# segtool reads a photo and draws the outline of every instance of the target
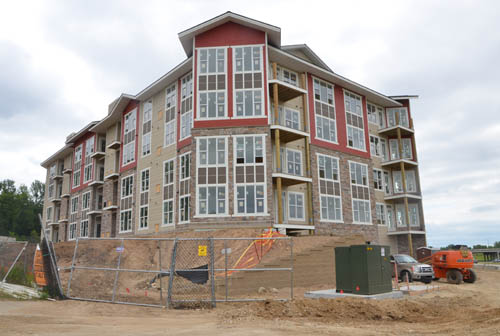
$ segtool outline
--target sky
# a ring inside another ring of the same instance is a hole
[[[186,58],[177,33],[229,10],[280,27],[283,45],[306,43],[337,73],[387,95],[419,95],[419,99],[412,101],[412,116],[414,120],[428,244],[434,246],[444,246],[452,243],[485,244],[500,240],[500,2],[496,1],[287,1],[104,1],[4,1],[0,14],[0,180],[9,179],[28,185],[35,179],[45,180],[45,172],[40,163],[63,146],[66,136],[94,120],[100,120],[106,115],[108,105],[122,93],[136,94]]]

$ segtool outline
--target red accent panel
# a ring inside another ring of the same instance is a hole
[[[193,140],[192,136],[190,137],[185,139],[181,141],[178,141],[177,145],[177,149],[180,149],[191,144],[192,142],[192,138]]]
[[[311,144],[317,145],[329,149],[365,158],[370,158],[369,145],[369,140],[367,120],[366,100],[362,96],[363,113],[364,117],[365,139],[365,147],[367,148],[367,152],[359,151],[351,148],[347,148],[347,137],[346,122],[344,100],[343,88],[337,85],[334,86],[334,94],[338,144],[335,144],[325,141],[316,138],[315,110],[314,105],[314,91],[312,75],[308,74],[307,78],[308,84],[309,109],[310,121]]]
[[[194,128],[210,128],[231,127],[255,126],[263,126],[268,125],[268,120],[266,116],[261,118],[236,119],[214,120],[208,120],[194,121]]]
[[[200,34],[195,37],[195,48],[205,47],[238,45],[253,44],[265,44],[265,32],[243,26],[232,22],[228,22],[226,23]]]
[[[78,142],[75,143],[73,152],[72,165],[73,172],[71,175],[71,192],[77,192],[87,187],[89,183],[93,180],[94,176],[93,177],[95,166],[95,161],[93,158],[93,167],[92,176],[91,180],[84,184],[83,182],[84,176],[85,161],[86,140],[97,134],[93,132],[87,132],[79,138]],[[82,145],[82,162],[80,170],[80,186],[73,188],[73,181],[74,167],[75,149],[80,145]],[[96,139],[93,143],[96,144]]]
[[[227,51],[227,61],[226,59],[227,67],[227,94],[228,110],[228,114],[229,118],[233,118],[233,79],[232,58],[232,48],[228,48]]]
[[[130,169],[136,167],[138,158],[138,138],[139,130],[140,112],[139,105],[137,101],[133,100],[127,106],[122,113],[122,122],[121,120],[122,126],[121,130],[120,161],[120,173],[121,173]],[[126,114],[135,108],[137,108],[136,120],[135,149],[135,158],[133,162],[125,166],[122,166],[123,161],[123,149],[124,127],[124,118]]]

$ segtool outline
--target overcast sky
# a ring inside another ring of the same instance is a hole
[[[0,21],[0,180],[8,178],[29,185],[35,178],[44,181],[45,171],[39,164],[63,145],[66,135],[81,128],[90,121],[104,118],[110,103],[123,92],[136,94],[185,58],[177,33],[229,10],[280,27],[282,31],[282,44],[306,43],[336,72],[386,95],[416,94],[421,97],[413,103],[412,111],[416,132],[428,243],[435,246],[457,243],[473,244],[500,241],[500,4],[495,1],[277,1],[196,1],[8,1],[1,4]]]

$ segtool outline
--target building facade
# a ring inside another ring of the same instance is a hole
[[[65,146],[41,164],[47,171],[46,196],[43,217],[54,241],[74,240],[78,237],[120,237],[134,235],[152,235],[177,230],[274,227],[288,233],[299,231],[320,234],[343,235],[361,233],[369,241],[391,245],[394,252],[407,252],[426,243],[418,164],[410,102],[415,96],[386,96],[336,74],[306,45],[282,46],[280,28],[228,12],[178,34],[188,58],[136,95],[123,94],[109,105],[108,113],[102,120],[93,122],[67,137]]]

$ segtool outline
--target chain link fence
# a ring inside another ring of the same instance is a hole
[[[270,299],[285,300],[293,298],[293,241],[288,237],[268,237],[264,238],[116,238],[78,239],[73,243],[56,243],[56,252],[58,259],[59,273],[64,293],[71,299],[171,308],[214,307],[217,302],[253,301]]]
[[[6,242],[0,242],[0,281],[8,283],[32,287],[34,283],[33,266],[34,257],[37,244],[23,241],[15,241],[13,242],[10,241]]]

